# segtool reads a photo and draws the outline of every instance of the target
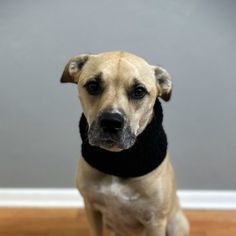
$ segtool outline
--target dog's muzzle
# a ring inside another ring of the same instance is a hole
[[[126,120],[122,114],[121,113],[107,112],[103,112],[91,125],[88,134],[89,142],[91,145],[98,146],[105,149],[112,151],[119,151],[130,148],[135,142],[136,138],[134,134],[132,134],[131,130]]]

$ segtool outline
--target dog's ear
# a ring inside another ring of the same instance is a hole
[[[156,79],[157,85],[159,91],[158,96],[159,96],[165,101],[169,101],[171,97],[172,89],[172,82],[170,74],[164,68],[160,66],[155,66],[153,67]]]
[[[88,60],[89,59],[89,55],[85,54],[81,54],[83,55],[76,56],[69,60],[69,61],[66,65],[64,69],[63,74],[62,74],[60,82],[63,83],[73,83],[77,84],[78,81],[77,80],[84,65]]]

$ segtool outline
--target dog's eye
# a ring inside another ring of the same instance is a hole
[[[135,87],[131,94],[131,98],[134,99],[141,99],[147,94],[147,90],[143,87],[142,86],[139,86]]]
[[[97,95],[101,92],[101,88],[98,82],[94,81],[92,81],[88,82],[85,86],[85,87],[87,91],[90,95]]]

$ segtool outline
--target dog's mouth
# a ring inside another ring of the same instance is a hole
[[[99,144],[97,145],[101,148],[105,149],[109,151],[121,151],[125,148],[121,146],[120,143],[117,142],[117,141],[110,139],[103,139],[105,140],[101,140]]]

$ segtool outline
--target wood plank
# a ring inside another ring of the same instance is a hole
[[[15,209],[0,209],[0,236],[76,236],[89,236],[88,229],[88,224],[83,209],[21,209],[17,208]],[[236,236],[236,211],[186,211],[186,214],[191,224],[191,236]],[[108,236],[107,231],[105,236]]]

